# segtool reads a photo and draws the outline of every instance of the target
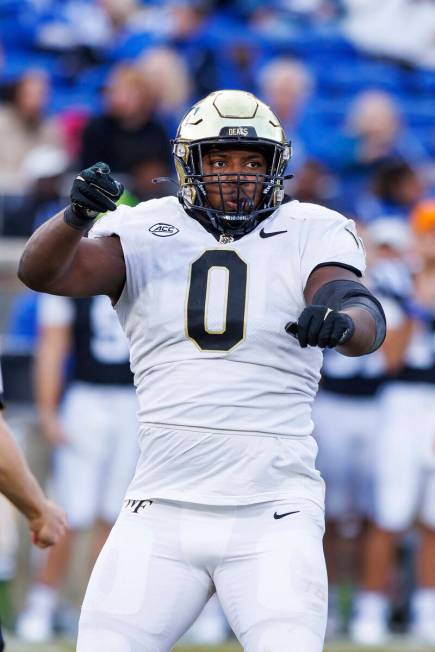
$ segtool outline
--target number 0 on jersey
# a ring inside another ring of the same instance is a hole
[[[187,336],[194,341],[201,350],[228,351],[240,343],[245,338],[245,321],[247,286],[247,265],[234,250],[214,250],[207,250],[191,264],[186,316],[186,324]]]

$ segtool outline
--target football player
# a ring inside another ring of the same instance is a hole
[[[95,566],[83,604],[77,650],[83,652],[108,647],[113,650],[170,650],[196,617],[212,593],[216,591],[229,622],[245,651],[292,649],[319,652],[323,646],[326,617],[327,581],[322,547],[324,487],[315,465],[316,445],[312,437],[311,404],[316,392],[324,347],[336,347],[345,355],[362,355],[378,348],[386,335],[382,306],[360,281],[365,265],[364,249],[351,221],[323,207],[284,200],[283,185],[291,148],[274,113],[253,95],[242,91],[216,91],[197,103],[181,121],[173,147],[180,194],[114,210],[121,188],[101,162],[80,173],[72,184],[71,205],[40,228],[28,242],[20,264],[19,277],[30,287],[51,293],[81,296],[108,294],[130,341],[130,354],[139,401],[141,455],[124,507]],[[96,224],[84,239],[99,211],[115,210]]]
[[[379,437],[379,425],[382,421],[379,395],[387,380],[383,350],[367,356],[345,357],[332,348],[326,352],[322,369],[321,387],[313,406],[313,417],[319,450],[317,464],[327,486],[326,499],[326,529],[324,541],[329,581],[329,606],[327,635],[336,636],[343,627],[339,596],[339,584],[354,584],[359,581],[359,574],[364,557],[366,529],[373,515],[373,471],[376,461],[376,442]],[[409,269],[403,260],[410,255],[411,232],[407,224],[399,219],[381,218],[370,224],[365,231],[371,264],[366,273],[366,280],[372,289],[385,288],[385,277],[397,287],[403,288],[405,280],[409,277]]]
[[[328,350],[322,369],[322,380],[321,389],[313,405],[313,420],[315,424],[315,435],[319,448],[317,464],[326,485],[326,530],[324,543],[329,579],[328,637],[334,637],[343,630],[342,615],[339,608],[339,586],[357,580],[360,564],[360,553],[364,536],[366,519],[371,516],[373,491],[372,474],[373,462],[372,458],[373,440],[378,430],[379,416],[377,393],[382,380],[383,364],[379,354],[357,357],[345,357],[333,350]]]
[[[435,200],[423,200],[413,209],[410,221],[414,234],[419,266],[413,275],[408,269],[408,278],[403,270],[404,264],[392,266],[384,287],[379,285],[389,324],[389,331],[383,349],[390,378],[380,398],[381,417],[376,439],[374,473],[374,521],[367,539],[361,591],[356,602],[355,616],[351,625],[351,637],[359,644],[384,645],[389,636],[389,597],[387,591],[394,562],[395,542],[416,523],[420,532],[415,564],[415,586],[410,603],[410,632],[419,642],[434,647],[435,640],[435,337]]]
[[[39,485],[27,465],[20,451],[14,441],[3,416],[3,388],[0,368],[0,492],[5,495],[20,512],[26,517],[34,545],[40,548],[46,548],[58,542],[64,534],[66,529],[66,520],[63,511],[58,507],[46,499]],[[5,648],[0,629],[0,651]]]
[[[55,615],[58,607],[59,589],[67,570],[77,532],[93,526],[95,537],[91,560],[95,560],[118,514],[126,488],[132,477],[139,453],[137,442],[138,425],[137,416],[137,403],[129,361],[128,342],[108,298],[103,296],[80,299],[42,295],[38,301],[38,320],[39,332],[35,369],[35,395],[41,430],[48,443],[53,447],[53,472],[51,481],[54,498],[66,512],[70,528],[59,546],[51,551],[40,566],[36,579],[27,596],[25,608],[18,618],[16,632],[21,639],[31,642],[47,641],[53,637]],[[75,360],[65,388],[64,383],[65,369],[71,352]]]

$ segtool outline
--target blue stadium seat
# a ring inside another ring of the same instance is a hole
[[[82,71],[75,79],[75,87],[79,90],[83,91],[87,89],[90,92],[99,92],[104,86],[108,75],[113,66],[107,64],[103,64]]]
[[[25,22],[18,20],[15,16],[9,17],[0,15],[0,42],[4,48],[10,48],[16,50],[23,49],[32,45],[34,41],[36,29],[36,25],[31,21]]]
[[[62,87],[58,87],[54,89],[52,100],[50,103],[50,112],[54,114],[59,113],[76,108],[81,109],[91,114],[101,112],[102,108],[102,99],[99,93],[95,92],[91,89],[78,89],[74,87],[68,88]]]
[[[406,78],[407,88],[414,94],[423,95],[433,99],[435,95],[435,71],[419,69],[413,69],[407,73]]]
[[[30,69],[43,69],[55,82],[60,76],[61,67],[59,58],[52,54],[48,53],[35,52],[33,49],[27,49],[23,48],[21,51],[6,49],[4,65],[0,70],[0,83],[11,83],[17,80],[22,74]]]
[[[375,88],[394,93],[400,93],[402,86],[400,71],[396,67],[370,61],[360,62],[354,62],[338,61],[333,65],[325,67],[324,62],[319,61],[318,74],[317,73],[319,91],[329,94],[350,96],[369,88]]]
[[[401,108],[407,120],[408,124],[412,127],[435,127],[435,120],[434,101],[423,98],[418,98],[417,96],[412,99],[408,99],[407,101],[402,100],[401,104]]]
[[[310,101],[310,105],[307,112],[307,116],[315,123],[322,125],[328,128],[337,128],[343,125],[348,110],[351,103],[351,99],[343,98],[339,101],[336,99],[325,98],[319,94]]]
[[[123,60],[133,60],[140,56],[141,53],[148,48],[155,45],[160,45],[164,43],[164,40],[155,37],[148,33],[140,32],[130,34],[126,33],[123,37],[113,44],[113,46],[106,51],[106,56],[109,61],[116,62]]]

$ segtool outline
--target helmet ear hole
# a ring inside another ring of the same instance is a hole
[[[182,189],[181,191],[183,199],[190,204],[193,205],[195,201],[196,191],[194,187],[190,185],[185,185]]]
[[[281,187],[277,188],[276,187],[274,191],[273,192],[274,197],[273,198],[273,205],[275,206],[279,206],[282,202],[284,198],[284,189]]]
[[[175,142],[173,149],[173,154],[178,158],[183,160],[187,163],[189,156],[189,146],[187,143],[179,142]]]

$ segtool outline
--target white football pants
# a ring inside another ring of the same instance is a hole
[[[400,532],[410,527],[416,518],[430,528],[435,529],[435,386],[431,384],[391,382],[381,394],[381,425],[376,442],[376,463],[374,467],[375,483],[375,521],[380,527],[393,532]]]
[[[376,397],[360,397],[346,396],[321,390],[315,400],[313,406],[313,420],[315,424],[315,437],[318,443],[319,451],[316,464],[326,484],[326,517],[335,520],[347,519],[351,515],[365,516],[371,515],[373,508],[373,486],[374,442],[379,430],[379,402]]]
[[[322,545],[324,512],[311,501],[296,503],[284,500],[238,507],[220,507],[168,501],[129,501],[125,505],[97,561],[89,583],[81,613],[77,652],[168,652],[195,620],[215,590],[231,626],[246,652],[322,652],[327,606],[327,579]]]

